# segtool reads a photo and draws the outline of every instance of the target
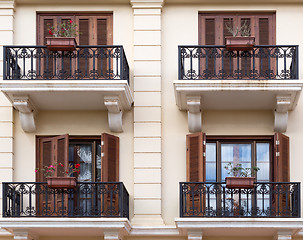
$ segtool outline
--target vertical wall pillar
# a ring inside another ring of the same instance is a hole
[[[161,200],[162,196],[161,191],[161,12],[163,0],[130,0],[133,8],[134,24],[134,217],[131,224],[146,225],[159,225],[163,224],[161,212]]]
[[[14,180],[13,179],[13,108],[11,104],[7,99],[1,91],[0,93],[0,183]],[[3,45],[13,45],[13,31],[14,9],[14,1],[0,1],[0,65],[0,78],[3,79]],[[2,202],[2,185],[1,184],[0,195],[0,202]],[[1,208],[0,215],[2,215],[2,203]]]

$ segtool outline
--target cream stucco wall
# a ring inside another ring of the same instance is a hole
[[[202,5],[192,4],[166,4],[162,13],[162,72],[163,76],[162,87],[162,127],[163,131],[162,146],[162,162],[163,166],[162,179],[162,189],[163,199],[162,203],[163,211],[163,217],[166,224],[174,224],[174,219],[179,213],[179,181],[186,181],[186,134],[189,134],[187,122],[187,112],[183,111],[179,111],[176,105],[173,85],[173,81],[178,79],[178,45],[198,45],[198,13],[205,11],[272,11],[276,12],[276,43],[288,45],[292,44],[299,45],[303,43],[303,32],[298,29],[296,23],[303,21],[303,6],[295,4],[293,5],[277,4],[273,5],[263,4],[254,5],[246,4],[238,5],[230,4],[206,4]],[[272,135],[274,132],[274,116],[272,111],[217,111],[207,110],[202,112],[202,131],[209,135]],[[288,128],[286,135],[290,136],[290,171],[291,181],[302,181],[303,177],[299,170],[303,167],[301,159],[301,145],[303,130],[301,126],[303,114],[303,100],[301,99],[298,104],[297,108],[289,114]],[[300,51],[300,63],[303,59],[303,52],[301,46]],[[300,65],[300,76],[303,77],[303,69]]]
[[[167,4],[162,8],[161,45],[161,57],[162,79],[154,82],[155,86],[148,89],[144,86],[136,85],[142,93],[138,93],[135,99],[140,99],[140,104],[147,105],[145,109],[139,108],[135,111],[125,112],[123,117],[124,127],[124,132],[116,135],[120,137],[120,181],[123,181],[130,195],[131,213],[133,213],[134,179],[134,114],[140,124],[150,122],[162,123],[160,128],[157,123],[155,128],[136,130],[135,134],[140,139],[147,135],[154,135],[152,139],[161,136],[159,150],[162,154],[161,164],[157,155],[157,163],[151,164],[151,160],[144,164],[144,168],[162,168],[161,188],[162,194],[162,216],[166,225],[174,225],[174,219],[179,216],[179,181],[186,181],[186,134],[188,134],[187,113],[179,110],[176,105],[173,85],[173,81],[177,80],[178,66],[177,45],[183,45],[198,44],[198,11],[276,11],[277,27],[277,44],[301,44],[303,40],[303,32],[298,30],[298,25],[289,23],[303,22],[303,5],[297,5],[220,5],[179,5]],[[99,135],[103,132],[110,132],[107,121],[107,113],[99,111],[40,111],[37,117],[37,133],[25,133],[21,128],[18,116],[18,112],[14,111],[14,166],[13,181],[35,181],[35,135],[56,135],[67,133],[71,135]],[[114,12],[114,44],[120,44],[124,46],[132,75],[133,75],[133,13],[130,5],[26,5],[18,4],[15,9],[14,30],[14,45],[36,45],[36,11],[73,11],[77,12],[104,11]],[[204,132],[209,135],[273,135],[273,113],[269,111],[217,111],[207,110],[202,112],[203,120],[202,127]],[[303,181],[301,171],[303,164],[301,160],[301,145],[303,133],[303,100],[301,98],[295,111],[290,113],[287,134],[290,138],[290,158],[291,181]],[[145,66],[137,70],[139,75],[150,72],[150,66]],[[162,108],[162,117],[158,108],[149,105],[149,102]],[[157,207],[148,209],[152,214],[160,209]],[[303,62],[303,52],[301,46],[300,53],[300,62]],[[147,189],[143,187],[139,189],[143,195]],[[143,148],[149,143],[144,143],[138,148]],[[224,238],[209,238],[204,239],[219,240]],[[130,238],[126,239],[143,239],[143,237]],[[47,240],[56,238],[40,238]],[[142,168],[139,162],[137,168]],[[156,238],[160,240],[171,238]],[[303,77],[302,66],[300,72]],[[138,68],[143,65],[137,64]]]

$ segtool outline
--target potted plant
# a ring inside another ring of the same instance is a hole
[[[57,189],[68,188],[66,189],[74,188],[76,187],[76,183],[77,183],[76,177],[72,177],[70,176],[74,173],[79,173],[80,171],[80,164],[77,164],[74,166],[70,163],[66,169],[64,165],[65,164],[57,163],[56,164],[47,166],[41,169],[37,168],[36,167],[35,172],[37,172],[41,171],[46,178],[47,182],[49,188]],[[63,175],[62,177],[54,176],[55,172],[60,173],[58,174]]]
[[[255,166],[250,168],[244,168],[243,169],[242,164],[238,164],[234,167],[232,163],[228,163],[224,168],[228,171],[228,175],[232,176],[230,177],[226,177],[225,179],[227,188],[233,188],[231,189],[238,188],[252,189],[254,186],[255,177],[251,177],[252,173],[260,170],[261,169]]]
[[[77,43],[76,40],[77,35],[78,36],[79,32],[77,29],[77,24],[76,24],[71,20],[67,21],[65,21],[55,27],[53,26],[49,28],[49,33],[52,37],[46,37],[46,44],[47,48],[51,51],[74,51],[76,48]]]
[[[227,50],[230,51],[247,51],[252,50],[255,44],[255,37],[251,36],[251,30],[250,26],[247,22],[247,20],[245,20],[243,24],[239,27],[234,28],[232,20],[229,21],[229,22],[225,24],[225,25],[227,29],[232,35],[233,36],[226,36],[225,39],[225,45]],[[240,34],[240,36],[237,35]]]

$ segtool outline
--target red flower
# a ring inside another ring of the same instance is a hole
[[[72,23],[74,21],[70,20],[69,23]]]
[[[75,167],[75,168],[79,168],[80,166],[80,164],[76,164]]]
[[[52,30],[50,28],[49,33],[51,35],[53,35]]]

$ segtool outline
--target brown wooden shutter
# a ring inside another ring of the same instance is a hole
[[[256,37],[256,45],[275,45],[275,13],[263,13],[253,12],[249,13],[199,13],[199,44],[204,45],[210,45],[214,44],[219,45],[225,45],[225,36],[232,36],[227,30],[225,24],[232,20],[235,27],[238,26],[246,20],[250,24],[251,28],[251,35]]]
[[[272,166],[272,177],[274,182],[288,182],[290,181],[289,162],[289,137],[281,133],[275,133],[274,138],[274,156]]]
[[[39,161],[37,161],[38,165],[37,167],[41,169],[52,164],[52,165],[60,163],[67,167],[69,163],[68,155],[69,139],[69,134],[59,136],[40,139],[39,148]],[[46,186],[39,185],[42,189],[42,191],[38,191],[37,196],[36,202],[37,206],[37,215],[46,216],[53,216],[60,215],[63,209],[68,209],[68,200],[67,195],[62,196],[58,193],[54,191],[50,191]],[[46,178],[44,177],[42,172],[38,172],[36,178],[38,182],[45,182]],[[64,172],[62,172],[62,167],[59,172],[57,170],[59,166],[57,166],[56,170],[53,176],[64,176]]]
[[[204,182],[205,180],[205,160],[206,140],[206,136],[204,133],[200,132],[200,133],[189,134],[186,136],[187,152],[187,181],[190,182]]]
[[[52,165],[60,163],[64,164],[64,166],[67,166],[69,161],[68,156],[69,134],[48,138],[43,138],[40,140],[39,151],[39,158],[38,165],[37,167],[41,169],[52,164]],[[37,173],[37,181],[46,181],[45,177],[44,177],[42,172]],[[54,176],[61,176],[65,175],[61,172],[57,172],[57,170],[54,174]]]
[[[102,155],[101,162],[101,181],[104,182],[118,182],[119,180],[119,137],[105,133],[104,132],[101,136],[101,157]]]

